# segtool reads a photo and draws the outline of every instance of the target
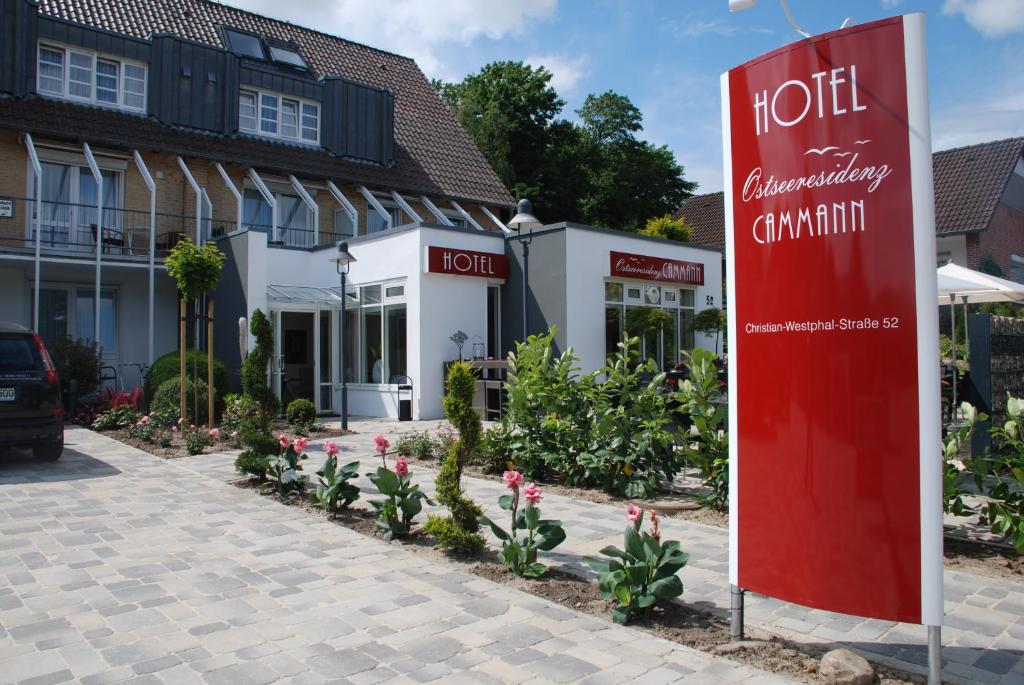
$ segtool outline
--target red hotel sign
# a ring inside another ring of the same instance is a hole
[[[748,62],[722,76],[729,306],[731,582],[741,588],[812,607],[875,618],[940,625],[942,614],[942,520],[934,213],[922,14],[873,22],[800,41]]]
[[[444,247],[428,246],[428,272],[435,273],[496,278],[505,279],[507,274],[507,259],[504,254],[484,252]]]
[[[704,285],[704,268],[703,264],[650,256],[611,251],[610,256],[611,275],[626,278],[692,285]]]

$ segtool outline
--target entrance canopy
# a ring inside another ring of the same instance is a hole
[[[268,301],[280,304],[297,304],[318,305],[322,308],[341,308],[342,304],[340,293],[340,287],[324,288],[308,286],[280,285],[273,285],[267,284],[267,295]],[[348,292],[349,304],[357,303],[353,292]]]

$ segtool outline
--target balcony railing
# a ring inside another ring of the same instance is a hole
[[[259,230],[267,233],[271,245],[280,245],[299,248],[309,248],[330,247],[336,245],[340,241],[350,239],[352,235],[330,231],[314,230],[295,227],[277,226],[277,235],[276,240],[270,225],[246,223],[243,227],[250,230]]]
[[[103,208],[103,222],[97,221],[97,206],[62,202],[41,201],[39,226],[41,250],[48,254],[59,253],[69,255],[94,255],[99,243],[104,256],[144,258],[149,256],[151,233],[151,218],[149,210],[131,210],[119,208]],[[0,250],[35,251],[35,200],[31,198],[0,198]],[[155,254],[158,259],[164,259],[170,250],[186,235],[195,238],[196,218],[191,216],[157,213],[155,227]],[[204,221],[203,230],[207,236],[220,231],[220,222]]]

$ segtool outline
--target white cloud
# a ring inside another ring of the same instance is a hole
[[[581,79],[589,75],[590,71],[587,66],[588,60],[587,54],[573,57],[553,55],[535,56],[527,57],[524,61],[534,67],[545,66],[552,74],[551,85],[559,95],[565,96],[573,93]]]
[[[737,35],[753,33],[768,34],[773,34],[774,30],[765,27],[749,26],[744,26],[735,21],[729,21],[718,19],[701,19],[691,13],[680,19],[671,19],[663,21],[661,29],[677,36],[684,37],[697,37],[707,35],[711,35],[723,37],[732,37]]]
[[[992,37],[1006,35],[1024,30],[1024,8],[1019,0],[946,0],[942,10],[945,15],[963,14],[967,23],[984,35]]]
[[[559,0],[503,0],[499,2],[481,2],[477,0],[307,0],[283,3],[278,0],[229,0],[231,4],[254,12],[289,21],[413,58],[428,75],[447,79],[460,78],[465,74],[451,73],[452,66],[445,64],[438,51],[445,44],[455,43],[467,46],[479,39],[498,40],[510,35],[519,35],[529,28],[532,22],[553,17]]]
[[[902,0],[881,0],[883,6],[889,8],[896,7],[902,4]]]

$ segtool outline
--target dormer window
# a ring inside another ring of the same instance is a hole
[[[291,47],[269,44],[268,47],[270,53],[271,59],[275,62],[304,70],[308,69],[308,66],[304,59],[297,49]]]
[[[266,60],[262,42],[259,36],[236,29],[225,27],[223,30],[228,49],[241,56],[261,60]]]
[[[290,97],[272,92],[242,89],[239,96],[239,129],[247,133],[311,144],[319,144],[320,105],[316,102]]]
[[[106,106],[138,111],[146,111],[146,82],[147,70],[144,64],[103,56],[88,50],[48,44],[40,44],[38,50],[37,75],[37,91],[42,94]]]

